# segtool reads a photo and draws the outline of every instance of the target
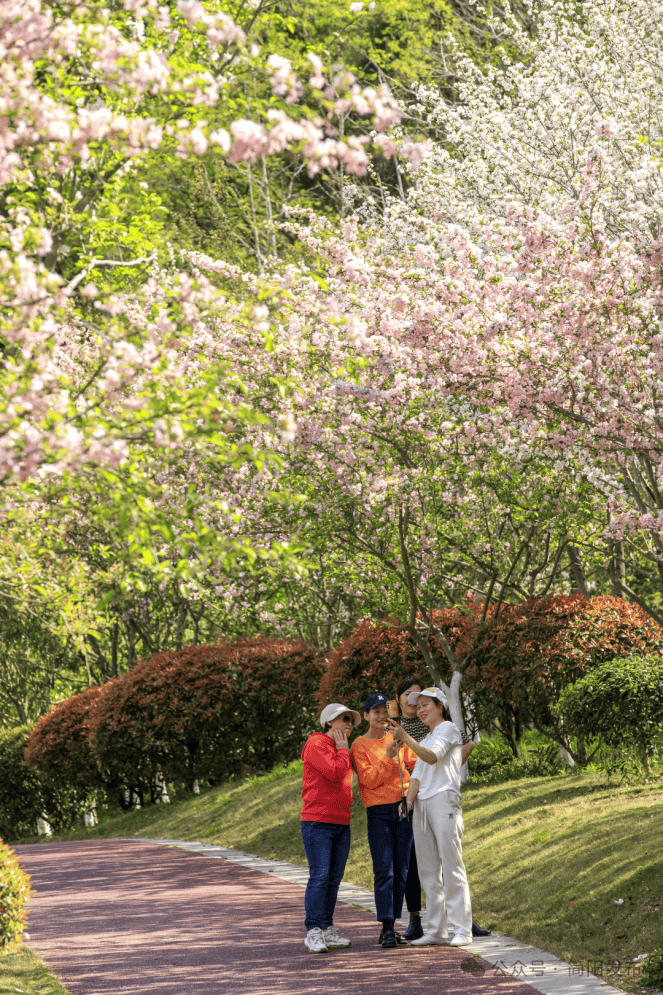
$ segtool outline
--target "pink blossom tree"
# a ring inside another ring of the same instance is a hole
[[[460,55],[459,104],[449,105],[434,92],[421,90],[419,110],[444,138],[420,170],[408,204],[395,208],[388,228],[396,239],[416,230],[420,214],[462,229],[481,255],[507,258],[512,244],[523,245],[517,228],[525,223],[528,253],[516,252],[510,272],[514,293],[504,299],[501,367],[509,366],[504,397],[510,418],[523,418],[549,439],[559,459],[578,459],[578,472],[604,496],[606,506],[602,550],[608,561],[613,592],[630,597],[661,621],[662,507],[660,493],[660,414],[656,384],[660,376],[660,243],[663,178],[660,163],[662,81],[657,67],[663,31],[662,10],[639,0],[623,4],[588,1],[579,13],[559,1],[541,4],[536,34],[529,38],[513,20],[510,39],[525,57],[520,62],[504,54],[501,66],[485,73]],[[578,538],[588,554],[593,544],[580,534]],[[504,225],[484,235],[490,221]]]
[[[339,565],[352,557],[352,576],[378,561],[384,586],[401,585],[415,640],[427,617],[426,585],[434,575],[476,588],[486,604],[559,585],[561,561],[580,590],[588,586],[580,554],[608,559],[611,584],[659,619],[662,507],[659,498],[661,447],[657,385],[660,375],[660,165],[657,154],[660,80],[654,70],[663,27],[662,15],[640,0],[621,6],[589,1],[581,18],[571,17],[563,3],[544,3],[540,31],[533,41],[512,28],[525,59],[482,74],[467,62],[459,106],[450,106],[423,92],[420,106],[443,131],[446,145],[434,149],[413,177],[410,195],[381,215],[375,210],[346,221],[337,237],[314,219],[294,227],[311,254],[312,268],[290,269],[281,277],[284,304],[265,317],[276,343],[264,367],[287,388],[267,391],[262,410],[292,427],[282,455],[288,468],[281,480],[253,478],[245,490],[256,502],[263,487],[283,486],[307,495],[308,502],[290,504],[290,532],[311,554],[331,547]],[[630,547],[633,572],[651,565],[645,593],[627,585],[623,565]],[[279,535],[287,514],[272,522],[262,513],[255,526]],[[198,266],[218,272],[221,267],[199,256]],[[251,380],[251,360],[242,366]]]
[[[242,335],[235,364],[270,420],[257,431],[272,433],[278,423],[292,426],[279,439],[262,437],[259,446],[275,448],[281,463],[256,472],[247,466],[225,477],[223,490],[229,497],[228,528],[260,537],[261,542],[294,542],[313,566],[304,577],[273,577],[273,584],[231,582],[221,596],[245,617],[250,606],[267,624],[302,624],[295,602],[318,598],[318,612],[335,589],[337,624],[363,613],[404,617],[437,682],[442,679],[427,646],[431,631],[445,645],[454,674],[450,690],[453,718],[462,724],[459,687],[467,661],[458,659],[432,616],[441,604],[460,600],[470,591],[497,611],[504,598],[524,599],[560,583],[565,567],[570,503],[581,504],[588,518],[593,496],[586,487],[578,488],[571,474],[558,475],[532,453],[520,460],[510,440],[477,431],[478,409],[454,389],[454,379],[431,330],[440,276],[434,267],[422,266],[420,246],[387,255],[380,232],[370,237],[348,222],[340,238],[315,219],[309,228],[299,227],[299,235],[318,256],[324,277],[290,268],[280,286],[271,286],[272,312],[264,307],[261,322],[274,338],[274,347],[255,366],[255,352]],[[225,265],[197,254],[195,263],[210,272],[224,272]],[[277,598],[278,586],[294,595]]]
[[[185,463],[220,467],[269,462],[272,455],[238,439],[241,432],[266,422],[230,363],[223,337],[254,333],[253,301],[247,293],[239,302],[164,246],[158,193],[140,178],[153,158],[178,160],[211,151],[228,162],[250,164],[289,149],[312,173],[340,166],[350,175],[366,172],[372,148],[390,155],[395,142],[385,136],[400,114],[386,88],[363,88],[347,75],[326,79],[319,59],[312,54],[310,79],[298,80],[285,59],[252,45],[246,34],[260,3],[241,27],[222,6],[188,2],[166,7],[129,0],[119,9],[96,5],[54,5],[45,0],[7,0],[0,4],[0,54],[2,61],[0,160],[0,457],[5,539],[1,596],[27,612],[50,604],[49,622],[65,643],[70,659],[83,658],[90,681],[117,669],[118,643],[125,636],[127,659],[149,651],[170,627],[176,643],[205,629],[199,595],[214,590],[201,579],[209,570],[249,568],[254,561],[289,559],[288,544],[253,549],[249,539],[224,533],[217,526],[226,504],[222,493],[194,493]],[[237,73],[256,74],[273,96],[250,117],[232,100]],[[354,115],[370,122],[374,135],[341,137],[337,123]],[[266,343],[258,331],[258,353]]]
[[[409,192],[383,211],[370,203],[337,230],[318,218],[296,217],[288,224],[303,246],[306,262],[254,276],[197,252],[167,269],[150,260],[143,286],[98,296],[91,277],[106,267],[95,256],[64,284],[37,262],[53,248],[30,216],[18,238],[19,214],[7,222],[15,253],[7,306],[7,395],[19,398],[4,416],[8,476],[29,477],[47,462],[56,469],[101,461],[145,484],[143,508],[158,509],[163,529],[151,552],[158,564],[184,560],[198,598],[218,601],[229,618],[276,626],[319,625],[322,610],[330,641],[359,614],[400,614],[425,655],[436,606],[470,593],[485,605],[484,622],[504,603],[563,587],[588,585],[582,559],[609,560],[610,583],[659,618],[663,507],[660,491],[661,435],[657,385],[661,374],[659,79],[655,70],[663,17],[642,0],[620,5],[588,0],[580,18],[563,4],[544,0],[538,35],[530,40],[513,23],[513,38],[525,58],[482,73],[465,61],[458,106],[422,91],[417,109],[444,139],[411,174]],[[234,158],[267,155],[295,142],[313,170],[343,160],[347,169],[367,169],[366,148],[328,134],[335,109],[373,112],[380,128],[396,121],[396,110],[382,94],[328,92],[315,61],[311,85],[330,101],[326,123],[291,118],[299,84],[282,61],[267,66],[285,103],[264,121],[213,129],[190,116],[168,135],[165,113],[90,139],[128,158],[149,153],[148,136],[183,156],[211,141]],[[452,715],[461,723],[460,687],[464,665],[450,647]],[[649,568],[646,591],[627,583],[626,565]],[[150,24],[128,61],[123,87],[152,37]],[[261,550],[259,570],[242,571],[241,548]],[[148,78],[159,100],[173,81],[159,61],[161,76]],[[208,13],[196,9],[194,33],[205,48]],[[210,92],[198,78],[176,84],[195,87],[204,108]],[[41,136],[30,147],[39,155],[56,140]],[[383,151],[393,152],[396,139],[377,135]],[[57,156],[73,155],[68,137],[56,147]]]
[[[116,466],[127,460],[129,441],[149,441],[169,447],[205,430],[215,416],[233,417],[202,381],[222,376],[211,364],[191,390],[186,383],[187,350],[196,349],[195,330],[222,313],[225,299],[209,282],[196,288],[185,271],[164,273],[149,242],[137,232],[118,232],[120,251],[100,259],[95,247],[109,241],[96,212],[113,197],[116,181],[153,153],[180,157],[199,154],[213,146],[235,163],[295,148],[313,172],[341,163],[350,174],[367,170],[369,137],[340,140],[333,127],[336,116],[350,112],[370,116],[384,146],[383,132],[400,118],[388,91],[362,88],[350,77],[328,82],[315,55],[309,87],[319,94],[321,111],[317,118],[290,112],[305,88],[282,57],[246,48],[244,32],[227,13],[190,0],[174,9],[127,0],[122,11],[74,6],[64,14],[39,0],[7,0],[0,5],[0,53],[2,57],[4,132],[0,142],[2,339],[4,355],[0,433],[0,475],[5,481],[30,479],[43,466],[52,474],[83,463]],[[276,102],[260,120],[228,120],[219,127],[219,111],[237,66],[251,67],[269,77]],[[130,251],[134,242],[144,249],[138,256]],[[116,274],[135,273],[129,284]]]

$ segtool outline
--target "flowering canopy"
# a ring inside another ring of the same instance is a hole
[[[309,561],[308,605],[334,601],[339,628],[366,614],[399,614],[425,657],[435,609],[469,591],[487,607],[540,595],[565,585],[574,547],[594,559],[595,575],[606,578],[603,562],[637,564],[638,589],[613,567],[611,585],[659,615],[663,558],[662,437],[658,392],[663,341],[660,323],[661,81],[656,62],[663,34],[663,12],[642,0],[588,0],[581,9],[545,0],[535,38],[511,26],[520,61],[504,53],[501,67],[479,70],[466,60],[455,106],[422,89],[416,110],[443,139],[411,174],[409,191],[381,212],[366,204],[338,230],[319,218],[298,216],[287,223],[304,248],[306,262],[252,276],[197,252],[165,271],[151,258],[103,259],[77,248],[75,268],[62,256],[77,210],[105,174],[159,148],[183,155],[214,145],[233,160],[251,161],[294,142],[313,171],[338,162],[348,171],[367,169],[366,144],[330,134],[336,112],[372,113],[383,151],[393,151],[395,139],[381,131],[398,118],[388,95],[325,79],[314,57],[310,86],[321,95],[321,120],[292,119],[301,86],[286,61],[271,54],[263,65],[278,100],[264,121],[221,121],[217,111],[225,82],[214,68],[219,42],[225,59],[251,59],[231,21],[193,2],[166,16],[148,5],[102,27],[82,15],[53,30],[44,7],[32,5],[43,41],[20,67],[6,45],[17,117],[6,166],[10,206],[6,230],[4,407],[0,409],[6,476],[24,478],[85,462],[124,465],[142,442],[185,454],[157,470],[167,514],[176,521],[183,479],[200,494],[200,519],[176,523],[203,546],[206,536],[295,548]],[[207,592],[246,617],[292,628],[301,573],[225,578],[205,563]],[[83,79],[101,87],[103,108],[90,105],[82,82],[67,104],[40,68],[50,58],[54,78],[68,70],[72,49]],[[146,271],[129,292],[121,282],[100,294],[101,275],[127,260]],[[196,72],[181,73],[178,54],[184,44],[197,53]],[[453,711],[463,666],[448,646],[454,677]],[[41,163],[52,181],[39,200],[35,178]],[[4,28],[10,40],[24,29],[8,16]],[[139,457],[153,470],[153,454],[144,446]],[[193,442],[209,440],[201,460]],[[60,211],[62,183],[72,192]]]
[[[350,562],[371,609],[408,615],[415,640],[419,618],[427,626],[448,582],[456,597],[464,582],[484,603],[523,599],[560,588],[571,565],[582,578],[576,546],[605,561],[614,545],[628,540],[639,571],[649,569],[646,597],[629,587],[624,574],[612,573],[612,584],[660,618],[663,513],[660,484],[663,449],[658,394],[662,352],[659,222],[662,169],[658,152],[661,81],[654,68],[663,33],[663,12],[640,0],[625,4],[588,0],[580,18],[562,3],[544,1],[540,31],[532,41],[512,26],[523,60],[505,58],[501,69],[480,70],[466,62],[460,104],[450,106],[422,90],[420,108],[445,137],[413,175],[410,193],[380,215],[369,206],[334,231],[313,216],[289,222],[310,253],[311,267],[287,267],[264,292],[279,303],[262,315],[275,343],[258,371],[245,338],[235,361],[273,423],[288,425],[280,450],[286,470],[226,478],[236,509],[244,508],[243,527],[299,539],[312,557],[325,545]],[[283,488],[285,511],[266,520],[260,498],[265,488]],[[224,266],[201,255],[194,260],[200,270],[219,274]],[[304,501],[285,500],[287,487],[306,496]],[[270,377],[287,386],[279,392],[269,388]]]
[[[94,253],[100,241],[97,207],[114,192],[112,184],[144,157],[156,152],[185,157],[216,147],[233,162],[250,161],[296,146],[312,173],[341,163],[350,174],[367,171],[369,137],[338,138],[334,128],[335,115],[353,113],[370,116],[384,151],[390,155],[394,145],[381,134],[400,117],[387,89],[362,88],[350,77],[327,81],[314,54],[310,85],[324,104],[321,116],[295,118],[287,109],[305,90],[284,59],[244,48],[244,33],[226,13],[189,0],[172,9],[126,0],[123,10],[73,5],[64,11],[37,0],[5,0],[0,6],[3,134],[0,138],[0,188],[4,205],[0,227],[0,332],[4,353],[0,418],[0,478],[23,481],[47,465],[51,474],[85,462],[118,465],[127,459],[129,441],[153,440],[157,445],[177,446],[185,435],[198,432],[225,406],[210,396],[208,380],[224,375],[218,367],[202,370],[195,388],[186,380],[183,350],[201,348],[192,333],[225,300],[206,285],[198,291],[183,272],[165,282],[148,241],[143,256],[126,252],[142,241],[140,232],[116,232],[120,251],[104,259]],[[214,127],[236,64],[251,65],[269,76],[276,101],[263,120],[229,120],[224,127]],[[121,272],[144,274],[129,293],[100,292],[92,276]]]

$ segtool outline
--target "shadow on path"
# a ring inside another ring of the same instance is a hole
[[[242,867],[158,845],[106,840],[16,846],[25,870],[31,875],[34,892],[28,927],[31,945],[74,995],[269,995],[277,993],[351,993],[355,995],[436,995],[533,995],[533,989],[516,978],[495,976],[489,964],[481,962],[486,974],[468,973],[468,953],[451,948],[381,950],[376,944],[379,927],[369,913],[339,903],[334,921],[353,942],[352,949],[323,955],[308,954],[303,945],[303,888]]]

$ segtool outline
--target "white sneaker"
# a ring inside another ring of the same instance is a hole
[[[450,943],[448,937],[442,937],[429,933],[424,933],[423,936],[411,942],[409,946],[423,947],[433,945],[449,945]]]
[[[309,952],[328,952],[328,948],[325,941],[325,937],[321,928],[313,928],[308,931],[304,942],[306,947]]]
[[[323,931],[324,942],[325,942],[328,950],[338,949],[342,949],[351,947],[351,941],[339,934],[335,926],[331,926]]]
[[[473,939],[470,934],[456,933],[450,941],[450,946],[465,946],[469,945],[473,943]]]

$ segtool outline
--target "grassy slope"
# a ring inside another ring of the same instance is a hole
[[[0,995],[14,995],[18,992],[28,995],[70,995],[67,991],[53,975],[34,952],[23,946],[18,949],[0,956]]]
[[[596,775],[540,778],[464,789],[464,853],[471,886],[475,918],[492,929],[535,944],[567,960],[601,974],[614,985],[632,989],[632,957],[663,946],[663,784],[609,787]],[[142,836],[207,841],[305,865],[304,853],[299,833],[300,775],[296,772],[272,779],[254,779],[209,790],[200,797],[132,813],[105,817],[99,827],[67,834],[65,838],[120,837]],[[353,813],[353,842],[345,879],[370,888],[372,884],[363,808],[360,804]],[[614,967],[616,959],[626,965],[619,975]]]

